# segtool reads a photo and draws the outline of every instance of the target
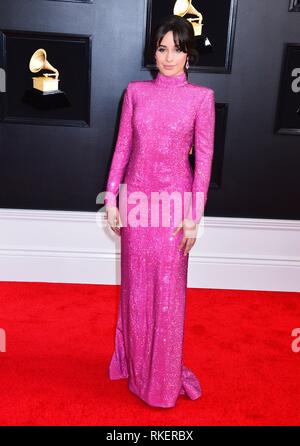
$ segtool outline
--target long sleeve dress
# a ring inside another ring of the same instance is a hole
[[[119,206],[121,218],[121,291],[115,337],[115,346],[108,370],[110,380],[128,378],[128,389],[149,405],[166,408],[175,406],[178,396],[184,395],[193,400],[203,395],[201,385],[194,372],[183,364],[183,345],[188,262],[189,255],[178,249],[183,236],[182,229],[173,237],[172,232],[182,218],[187,216],[186,210],[193,210],[188,216],[198,223],[201,219],[206,202],[211,173],[214,143],[215,117],[214,89],[189,83],[185,73],[167,77],[159,71],[154,80],[136,80],[128,83],[123,102],[118,136],[106,186],[104,205]],[[180,193],[182,208],[181,214],[175,214],[175,205],[168,207],[167,220],[163,220],[163,200],[153,201],[156,205],[149,204],[155,193],[165,193],[170,195],[175,191]],[[191,168],[189,153],[193,144],[195,152],[195,168]],[[126,189],[127,202],[122,196],[122,204],[116,204]],[[188,192],[190,202],[184,198],[184,192]],[[198,202],[195,197],[200,194],[203,199]],[[137,200],[136,191],[140,194]]]

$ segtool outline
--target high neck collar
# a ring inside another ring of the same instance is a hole
[[[158,72],[155,79],[154,78],[154,82],[157,86],[166,87],[177,87],[185,85],[188,83],[186,73],[184,72],[178,75],[172,75],[168,76],[163,74],[159,71]]]

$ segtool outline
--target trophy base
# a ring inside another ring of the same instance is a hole
[[[214,52],[213,51],[213,47],[208,37],[204,35],[199,35],[201,36],[196,36],[197,48],[198,49],[199,49],[201,54],[210,53]]]
[[[27,89],[22,99],[22,101],[34,107],[35,108],[47,110],[61,108],[70,106],[70,103],[66,96],[64,92],[60,90],[57,90],[49,92],[43,92],[39,90],[33,88],[31,89]]]

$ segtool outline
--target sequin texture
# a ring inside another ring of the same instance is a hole
[[[202,396],[202,388],[196,375],[183,364],[184,319],[185,315],[187,276],[189,255],[184,256],[184,250],[178,250],[183,234],[182,230],[172,236],[176,221],[171,208],[170,217],[170,226],[164,227],[161,222],[156,226],[121,226],[121,289],[115,338],[115,347],[109,366],[109,376],[111,380],[127,378],[129,389],[149,405],[161,407],[174,407],[179,396],[184,395],[194,400]],[[152,191],[180,192],[191,191],[194,205],[197,190],[203,194],[205,207],[210,179],[214,144],[215,112],[214,91],[207,87],[193,84],[188,81],[185,73],[169,77],[159,72],[154,80],[134,81],[128,83],[124,98],[117,141],[106,187],[105,204],[116,205],[120,183],[126,184],[128,193],[141,190],[149,199]],[[195,169],[193,173],[188,157],[192,143],[195,149]],[[135,204],[129,204],[126,212],[130,212]],[[200,221],[193,209],[194,220]],[[153,212],[149,210],[149,223]]]

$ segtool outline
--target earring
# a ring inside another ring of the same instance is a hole
[[[186,66],[185,64],[187,71],[189,68],[189,63],[187,58],[186,64]]]

